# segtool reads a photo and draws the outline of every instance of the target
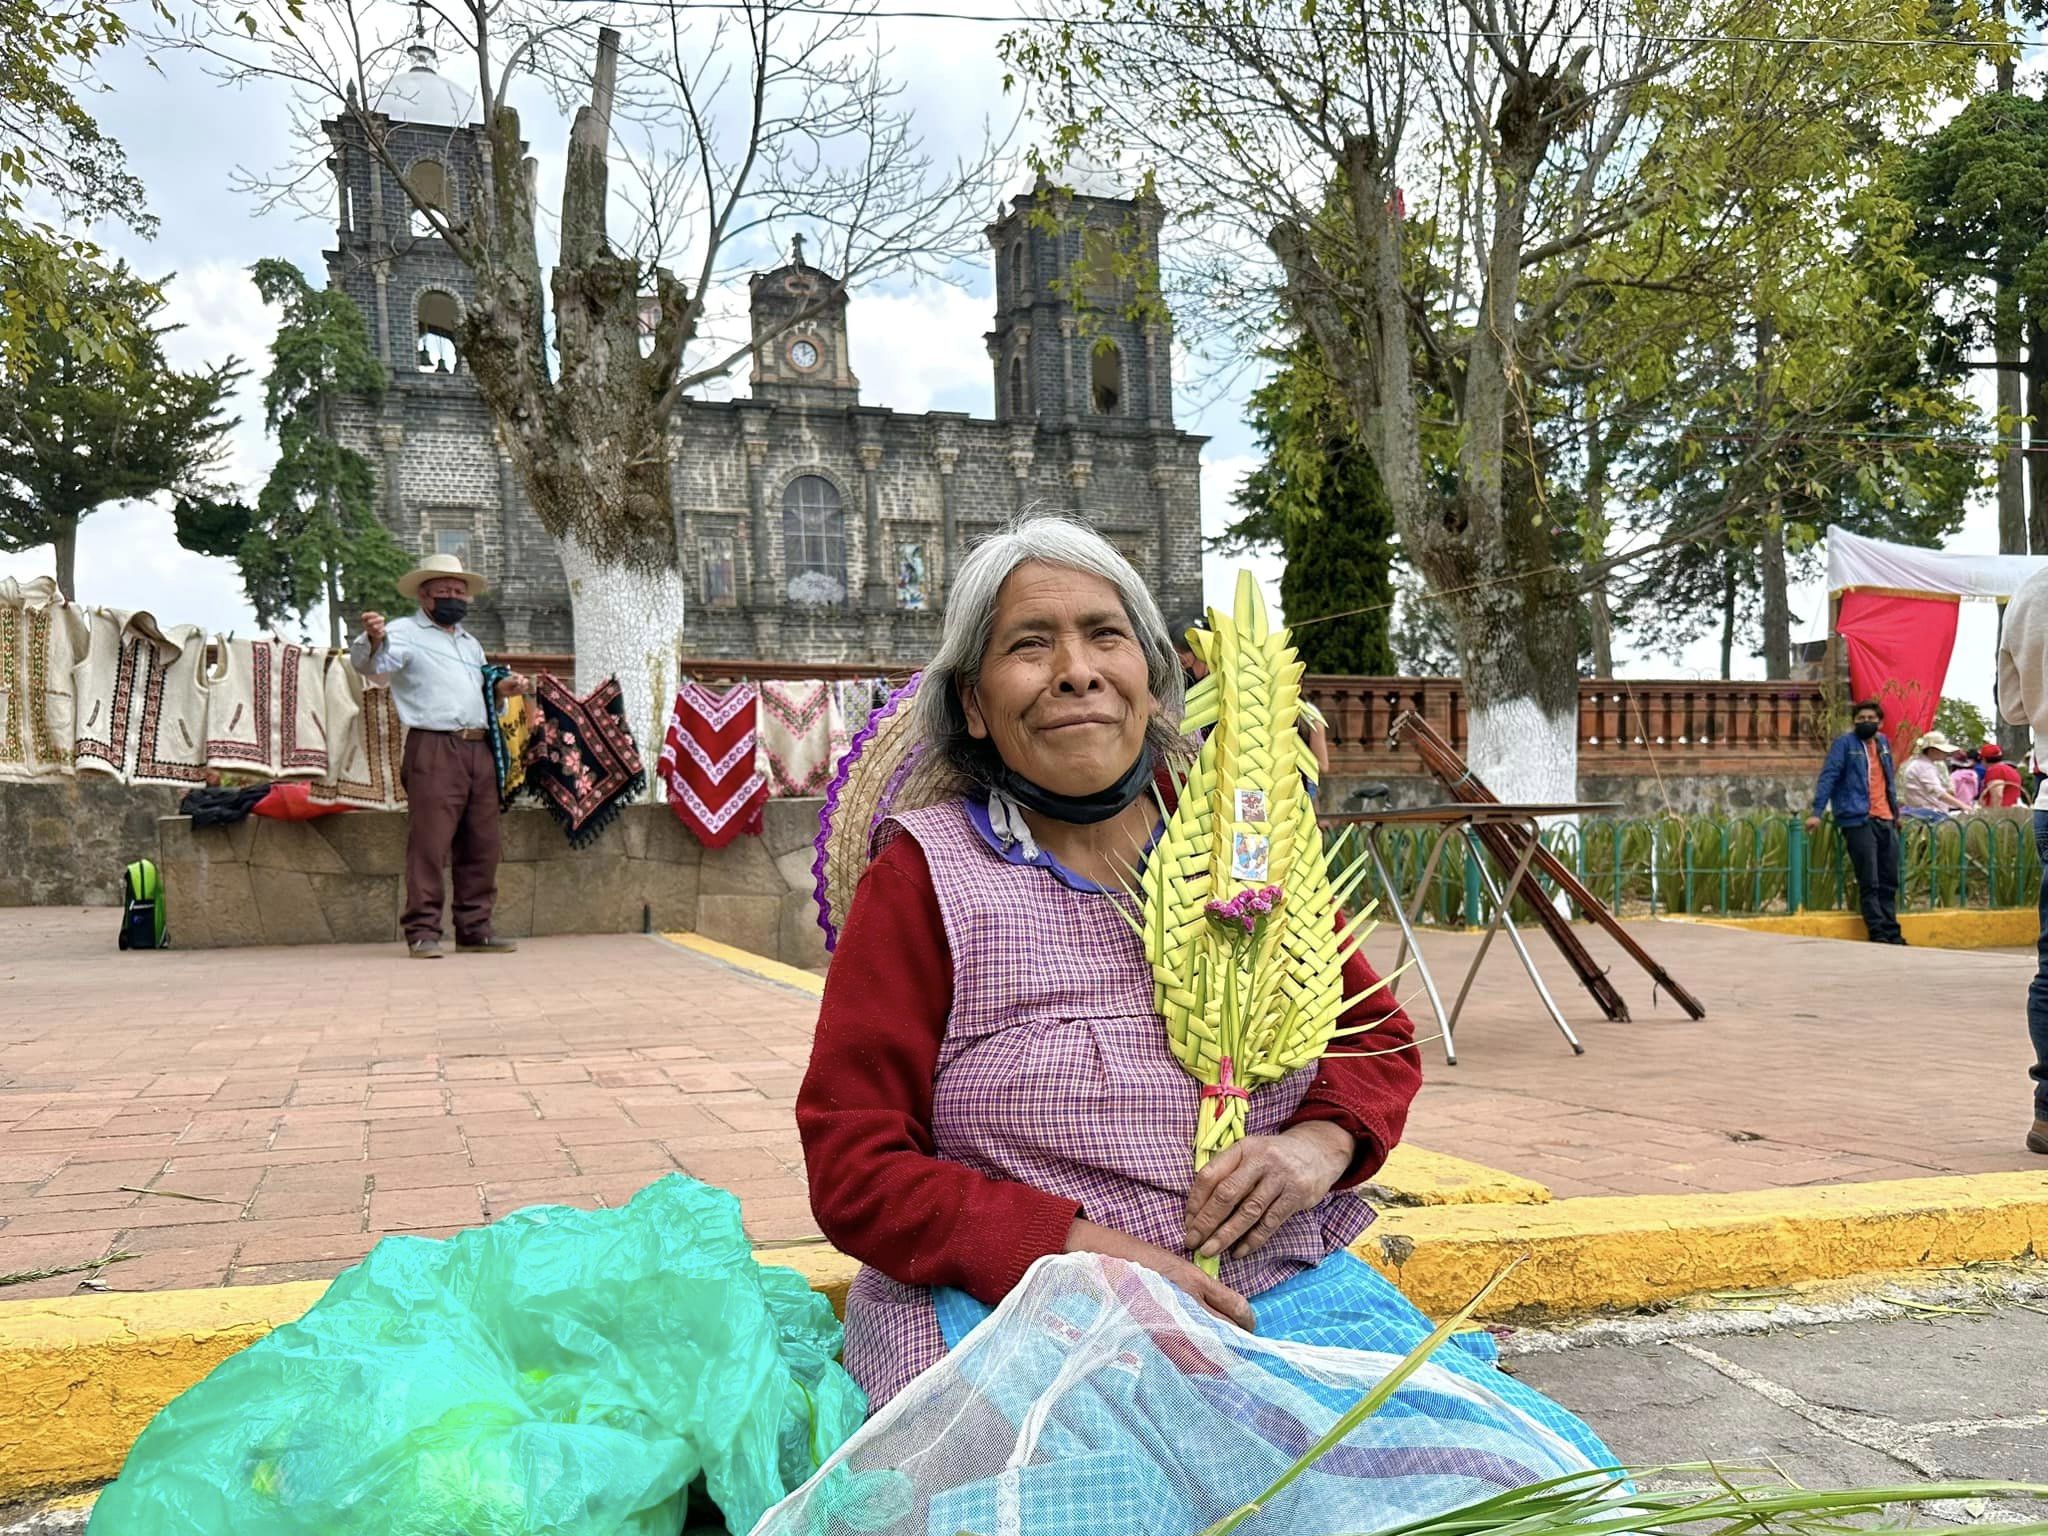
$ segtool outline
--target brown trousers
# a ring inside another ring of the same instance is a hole
[[[441,939],[444,862],[452,866],[456,942],[471,942],[490,936],[501,843],[499,795],[493,756],[488,741],[467,741],[445,733],[411,731],[406,735],[401,772],[408,805],[406,900],[402,923],[408,942]]]

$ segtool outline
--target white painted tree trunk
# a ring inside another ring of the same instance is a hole
[[[1468,718],[1468,764],[1480,780],[1502,802],[1557,803],[1577,800],[1577,712],[1561,716],[1547,714],[1536,699],[1524,697],[1472,704]]]
[[[570,594],[574,630],[578,694],[586,694],[609,676],[618,679],[627,720],[648,776],[647,799],[661,798],[655,771],[677,683],[676,666],[684,625],[686,593],[681,573],[673,568],[651,568],[601,559],[572,535],[555,540]]]

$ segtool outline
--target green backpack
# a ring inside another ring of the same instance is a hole
[[[153,862],[145,859],[129,864],[123,872],[123,918],[118,940],[120,950],[166,948],[165,904],[161,880]]]

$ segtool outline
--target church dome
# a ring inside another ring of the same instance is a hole
[[[420,36],[407,50],[412,65],[389,82],[376,101],[375,110],[398,122],[448,127],[460,127],[477,119],[472,110],[475,92],[461,89],[437,71],[434,49]]]
[[[1083,149],[1076,149],[1055,174],[1042,178],[1034,174],[1029,183],[1019,189],[1019,196],[1035,191],[1041,180],[1070,191],[1078,196],[1106,200],[1129,200],[1134,194],[1130,181],[1118,168]]]

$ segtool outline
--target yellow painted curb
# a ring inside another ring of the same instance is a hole
[[[1548,1186],[1503,1171],[1404,1143],[1397,1146],[1383,1167],[1367,1183],[1367,1192],[1388,1204],[1403,1205],[1544,1204],[1553,1198]]]
[[[1386,1212],[1352,1250],[1391,1278],[1424,1312],[1440,1317],[1456,1311],[1510,1260],[1525,1260],[1482,1307],[1480,1316],[1555,1315],[1634,1307],[1716,1289],[1760,1287],[2048,1254],[2048,1173],[2002,1173],[1715,1195],[1579,1198],[1538,1206],[1444,1206]]]
[[[106,1481],[114,1476],[134,1439],[158,1410],[223,1360],[304,1312],[326,1289],[325,1282],[189,1291],[131,1293],[0,1303],[0,1504],[37,1493]]]
[[[661,935],[668,942],[767,980],[818,996],[822,996],[823,978],[814,972],[763,957],[752,952],[689,932],[674,932]]]
[[[2010,948],[2035,945],[2039,935],[2039,915],[2035,908],[1959,910],[1900,914],[1900,930],[1910,946],[1944,949]],[[1867,942],[1867,933],[1857,913],[1809,913],[1741,918],[1673,915],[1665,920],[1796,936]]]
[[[1789,1284],[2048,1254],[2048,1173],[2012,1173],[1719,1195],[1569,1199],[1541,1205],[1450,1204],[1387,1212],[1353,1250],[1390,1276],[1422,1310],[1438,1318],[1456,1311],[1511,1259],[1526,1258],[1483,1309],[1487,1317],[1557,1316],[1649,1304],[1713,1290]],[[0,1303],[0,1503],[109,1480],[150,1416],[228,1355],[304,1312],[325,1288],[318,1283]],[[796,1269],[840,1308],[858,1265],[829,1247],[802,1245],[756,1251],[760,1263]]]

